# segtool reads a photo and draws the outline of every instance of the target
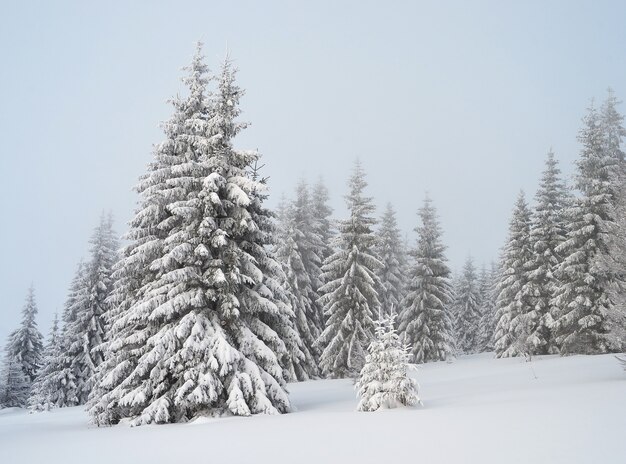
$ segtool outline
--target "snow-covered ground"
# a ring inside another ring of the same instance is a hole
[[[351,380],[323,380],[290,385],[291,397],[297,411],[288,415],[201,419],[192,423],[158,426],[96,428],[88,425],[88,416],[79,408],[68,408],[47,413],[29,414],[20,410],[0,410],[0,462],[4,464],[73,463],[239,463],[389,463],[399,458],[418,463],[478,463],[482,464],[541,463],[626,463],[626,375],[613,356],[542,357],[527,363],[519,359],[493,360],[489,354],[461,358],[452,364],[438,363],[421,366],[418,374],[424,406],[371,413],[354,412],[357,404]]]

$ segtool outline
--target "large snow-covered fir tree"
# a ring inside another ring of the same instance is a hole
[[[394,326],[395,313],[385,316],[381,314],[376,323],[376,336],[369,346],[365,364],[360,373],[356,386],[360,399],[357,409],[361,411],[375,411],[382,408],[388,409],[403,406],[411,406],[420,403],[417,381],[408,375],[410,366],[407,346],[403,346]]]
[[[600,353],[620,350],[623,341],[612,337],[610,323],[611,315],[617,311],[614,291],[621,283],[621,270],[617,269],[611,256],[611,241],[617,232],[616,203],[618,188],[615,179],[620,177],[620,156],[609,151],[601,117],[592,104],[583,122],[583,127],[579,135],[582,148],[577,164],[578,172],[576,185],[582,194],[568,211],[567,239],[556,249],[564,258],[558,269],[557,276],[560,281],[553,300],[557,313],[554,330],[561,354],[582,353]]]
[[[400,306],[399,332],[404,342],[410,346],[409,354],[411,362],[420,363],[431,361],[446,360],[454,350],[453,326],[449,313],[453,298],[450,276],[450,271],[441,238],[442,232],[437,217],[436,211],[428,197],[419,212],[421,224],[415,229],[418,235],[417,246],[408,273],[408,286],[407,293]]]
[[[378,231],[378,238],[376,246],[376,253],[382,264],[377,273],[382,285],[379,291],[379,297],[381,308],[389,313],[391,311],[398,311],[404,294],[406,283],[406,279],[405,275],[406,269],[406,253],[397,222],[396,213],[392,206],[389,202],[381,219]]]
[[[494,346],[497,357],[508,357],[532,354],[529,347],[529,339],[531,335],[529,318],[533,308],[527,285],[528,279],[528,271],[534,255],[531,246],[530,237],[532,214],[525,199],[525,195],[522,191],[518,196],[509,226],[508,238],[503,251],[497,288],[498,296],[496,302],[496,328],[494,336]]]
[[[532,255],[527,271],[526,291],[530,299],[531,310],[528,314],[528,331],[529,335],[527,341],[529,354],[545,354],[557,352],[556,344],[552,335],[553,317],[555,311],[550,304],[558,283],[556,276],[556,271],[562,260],[561,255],[555,250],[564,242],[566,235],[566,224],[565,211],[570,205],[572,200],[563,181],[560,176],[560,169],[552,151],[547,154],[545,167],[536,196],[536,205],[530,233],[530,244]]]
[[[49,381],[55,373],[56,366],[55,362],[60,353],[60,336],[58,318],[56,312],[48,339],[45,347],[43,359],[43,364],[32,386],[28,400],[29,407],[34,411],[49,410],[57,406],[55,400],[54,402],[56,386]]]
[[[36,377],[38,372],[42,365],[44,349],[43,342],[43,336],[37,327],[36,317],[38,310],[35,298],[34,288],[32,285],[28,290],[26,300],[22,312],[22,320],[19,328],[10,333],[6,351],[7,362],[11,363],[16,362],[21,368],[27,379],[29,388]]]
[[[303,343],[303,351],[305,358],[301,368],[296,373],[297,379],[304,380],[318,375],[318,366],[319,352],[315,342],[323,329],[323,319],[318,301],[318,291],[321,272],[321,261],[320,254],[322,250],[321,238],[316,234],[314,219],[312,214],[310,197],[307,184],[303,181],[297,185],[295,200],[288,204],[283,204],[280,209],[279,239],[276,245],[276,255],[283,267],[286,277],[286,284],[292,309],[295,315],[296,326]]]
[[[361,164],[357,161],[349,183],[350,191],[346,198],[350,217],[339,222],[339,234],[336,239],[336,250],[324,263],[322,277],[325,283],[320,289],[320,300],[327,318],[326,327],[318,340],[319,346],[323,349],[320,362],[323,373],[332,377],[345,377],[356,376],[364,365],[367,348],[374,335],[374,318],[381,306],[376,289],[381,287],[377,272],[381,265],[374,253],[376,240],[372,229],[376,222],[372,215],[375,209],[371,198],[364,196],[364,190],[367,184]]]
[[[481,318],[480,305],[480,294],[479,283],[473,259],[469,256],[464,265],[462,272],[459,276],[454,291],[454,315],[456,319],[454,320],[456,337],[456,347],[457,351],[463,354],[470,354],[479,351],[479,323]]]
[[[186,421],[198,415],[276,413],[289,411],[283,368],[302,353],[290,353],[288,346],[297,346],[298,336],[292,325],[290,308],[276,292],[280,290],[281,267],[268,252],[271,215],[262,205],[264,184],[248,172],[259,154],[234,150],[233,139],[246,125],[237,121],[242,90],[234,84],[235,71],[229,59],[224,62],[214,95],[207,95],[208,71],[199,48],[184,80],[189,91],[188,96],[174,100],[174,115],[165,126],[166,140],[156,147],[154,161],[138,187],[141,200],[128,237],[131,241],[115,271],[116,285],[112,301],[116,304],[109,317],[111,342],[106,344],[105,359],[98,373],[99,382],[90,402],[90,412],[96,424],[110,424],[129,417],[133,425]],[[286,332],[292,340],[282,338]]]
[[[118,242],[113,227],[113,218],[103,214],[90,240],[90,259],[81,269],[82,274],[76,276],[72,291],[70,314],[65,316],[65,325],[63,331],[63,356],[66,362],[63,368],[68,369],[73,380],[67,385],[67,389],[74,388],[74,392],[66,392],[65,397],[76,398],[77,404],[85,404],[94,385],[96,369],[103,360],[102,345],[105,340],[105,315],[109,308],[108,298],[111,293],[113,285],[112,278],[113,267],[117,259]]]

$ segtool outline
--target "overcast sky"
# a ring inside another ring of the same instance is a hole
[[[602,100],[610,84],[622,99],[626,91],[626,3],[601,1],[447,2],[390,1],[240,2],[128,1],[82,2],[0,0],[0,306],[0,344],[18,323],[28,285],[35,284],[40,311],[40,328],[47,333],[53,313],[61,310],[76,263],[87,251],[87,242],[102,210],[113,210],[119,234],[124,232],[137,198],[132,189],[150,159],[152,145],[163,138],[158,124],[171,114],[166,100],[181,91],[180,68],[189,63],[196,40],[203,40],[209,65],[215,70],[228,47],[240,70],[239,83],[247,90],[242,102],[243,118],[253,124],[237,139],[238,148],[257,148],[263,153],[274,205],[283,192],[289,194],[300,177],[325,177],[338,218],[344,215],[343,197],[352,164],[358,156],[368,173],[369,191],[380,207],[391,201],[398,211],[401,227],[411,238],[424,192],[428,191],[440,213],[451,263],[457,269],[469,253],[480,263],[495,258],[504,239],[512,203],[521,187],[533,196],[547,150],[552,146],[568,175],[579,150],[576,137],[584,111],[592,96]]]

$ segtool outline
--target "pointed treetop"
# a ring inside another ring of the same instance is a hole
[[[239,102],[245,91],[235,84],[236,76],[238,69],[233,65],[233,61],[227,53],[221,65],[220,74],[218,78],[218,91],[215,97],[216,112],[214,117],[220,133],[228,141],[248,126],[248,123],[234,121],[240,114]]]
[[[624,152],[621,148],[623,137],[626,137],[626,130],[623,126],[623,115],[617,110],[617,106],[622,102],[618,100],[613,89],[609,87],[607,90],[608,95],[601,108],[601,124],[603,129],[607,154],[612,157],[624,162],[625,156]]]
[[[25,304],[22,310],[22,312],[25,321],[32,322],[38,312],[38,310],[35,298],[35,292],[34,285],[32,282],[27,291],[27,295]]]
[[[357,158],[354,163],[353,168],[352,174],[349,181],[350,193],[345,197],[349,202],[360,201],[370,202],[373,199],[370,197],[362,197],[362,191],[366,188],[368,184],[366,180],[366,174],[362,165],[361,161]]]
[[[191,64],[181,68],[189,74],[181,80],[188,86],[191,92],[199,96],[203,96],[210,78],[206,75],[209,73],[209,69],[205,62],[205,57],[202,50],[203,46],[203,42],[197,42],[196,46],[196,50],[193,56]]]

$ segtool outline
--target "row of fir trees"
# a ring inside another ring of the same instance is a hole
[[[517,200],[510,223],[508,240],[502,252],[497,290],[494,343],[496,355],[500,357],[524,355],[620,352],[625,348],[626,316],[624,312],[624,289],[626,213],[626,166],[621,144],[626,131],[622,125],[623,118],[616,109],[617,101],[611,89],[600,109],[590,106],[579,134],[581,149],[573,188],[567,188],[553,154],[548,152],[546,165],[536,197],[536,207],[532,211],[521,192]]]
[[[93,235],[90,261],[79,266],[70,289],[60,327],[56,320],[45,348],[35,321],[36,307],[33,291],[29,292],[20,328],[9,336],[0,383],[0,403],[6,406],[29,406],[35,410],[86,404],[94,423],[107,426],[126,419],[133,425],[187,421],[199,415],[278,413],[290,411],[287,382],[324,377],[361,377],[359,389],[367,393],[360,409],[374,409],[390,398],[377,396],[362,380],[379,376],[371,367],[391,358],[402,373],[404,364],[446,360],[457,354],[495,351],[497,357],[557,353],[599,353],[622,350],[625,343],[622,293],[626,195],[623,188],[624,155],[620,147],[624,131],[612,91],[600,110],[590,109],[580,135],[582,146],[575,191],[565,186],[553,153],[549,153],[533,211],[520,194],[511,220],[508,240],[497,262],[479,272],[470,257],[459,274],[451,275],[436,209],[428,196],[420,209],[416,243],[410,247],[402,238],[394,209],[389,204],[378,222],[372,197],[366,196],[366,175],[357,161],[345,197],[349,215],[343,220],[333,221],[328,192],[321,181],[312,187],[300,181],[291,200],[284,199],[275,214],[266,207],[267,179],[259,175],[259,153],[234,149],[234,139],[247,125],[238,121],[241,90],[235,83],[236,70],[227,58],[216,75],[210,74],[199,47],[183,80],[188,92],[172,101],[173,115],[163,126],[166,139],[155,147],[153,159],[138,185],[139,203],[120,251],[109,217],[104,217]],[[388,374],[398,380],[394,389],[414,385],[404,374]],[[415,403],[418,397],[409,392],[402,402]]]

